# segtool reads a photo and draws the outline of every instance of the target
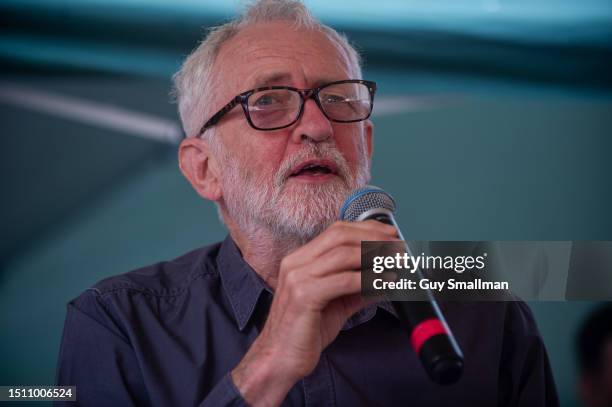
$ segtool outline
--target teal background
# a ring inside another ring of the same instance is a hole
[[[612,124],[612,10],[608,1],[457,2],[377,2],[375,10],[362,1],[346,12],[341,2],[311,2],[316,16],[348,33],[365,56],[365,76],[380,84],[374,118],[375,144],[372,182],[391,192],[399,203],[398,219],[408,240],[612,240],[611,136]],[[212,204],[199,198],[181,176],[176,163],[176,145],[154,141],[28,109],[0,98],[2,194],[0,254],[0,385],[52,384],[66,303],[96,281],[153,262],[173,258],[193,248],[220,240],[225,234]],[[31,1],[4,1],[0,7],[0,91],[8,84],[100,103],[177,122],[177,117],[169,96],[171,75],[201,35],[201,27],[218,23],[235,12],[235,2],[217,6],[189,2]],[[595,303],[591,302],[530,303],[549,351],[562,405],[578,405],[575,389],[576,372],[572,345],[578,324]]]

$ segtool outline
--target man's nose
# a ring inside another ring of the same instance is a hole
[[[333,129],[330,121],[323,113],[317,104],[313,99],[310,98],[305,101],[303,113],[293,130],[292,136],[293,140],[298,143],[307,140],[314,142],[322,142],[327,140],[333,136]]]

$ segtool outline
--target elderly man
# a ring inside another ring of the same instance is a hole
[[[214,29],[186,61],[175,78],[180,114],[187,137],[180,145],[179,156],[180,168],[199,196],[214,201],[230,235],[224,241],[165,262],[102,281],[69,304],[58,370],[58,383],[77,386],[77,397],[83,405],[221,406],[226,405],[469,405],[555,405],[556,396],[544,347],[528,309],[522,303],[445,304],[443,308],[465,354],[465,373],[457,384],[443,389],[428,380],[393,310],[384,302],[365,301],[360,295],[360,242],[364,240],[397,240],[395,228],[373,221],[350,223],[336,222],[340,205],[350,191],[368,182],[373,131],[370,120],[376,85],[362,79],[358,55],[342,35],[316,21],[299,1],[264,0],[252,5],[240,19]]]

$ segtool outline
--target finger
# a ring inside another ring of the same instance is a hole
[[[360,273],[353,271],[346,271],[329,275],[315,281],[312,280],[306,290],[312,293],[313,300],[311,304],[315,309],[322,310],[332,301],[341,297],[353,294],[359,294],[361,291],[361,277]]]
[[[317,261],[302,268],[307,268],[307,273],[314,278],[319,278],[335,272],[340,272],[348,270],[361,270],[361,246],[353,245],[344,245],[335,247],[324,253],[317,259]]]
[[[354,270],[359,273],[361,269],[361,246],[336,246],[314,261],[307,261],[291,269],[286,271],[280,276],[279,281],[296,280],[304,281],[310,279],[320,279],[325,276],[336,272],[343,272],[349,270]]]
[[[313,262],[313,260],[338,246],[360,246],[362,241],[393,241],[399,240],[395,228],[375,221],[367,221],[354,223],[342,222],[338,222],[307,244],[296,250],[284,259],[284,268],[292,268]]]
[[[372,220],[362,222],[348,222],[340,221],[336,222],[308,244],[302,247],[311,246],[313,254],[317,255],[324,251],[328,248],[338,244],[342,244],[346,242],[360,242],[363,240],[377,240],[378,238],[386,240],[390,238],[398,238],[397,230],[392,226]]]

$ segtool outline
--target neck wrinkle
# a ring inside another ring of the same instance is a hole
[[[280,264],[283,258],[291,252],[306,243],[300,238],[293,236],[277,236],[267,228],[263,227],[255,227],[251,230],[247,231],[241,230],[230,218],[224,210],[223,220],[231,236],[241,253],[243,258],[274,292],[277,286]]]

